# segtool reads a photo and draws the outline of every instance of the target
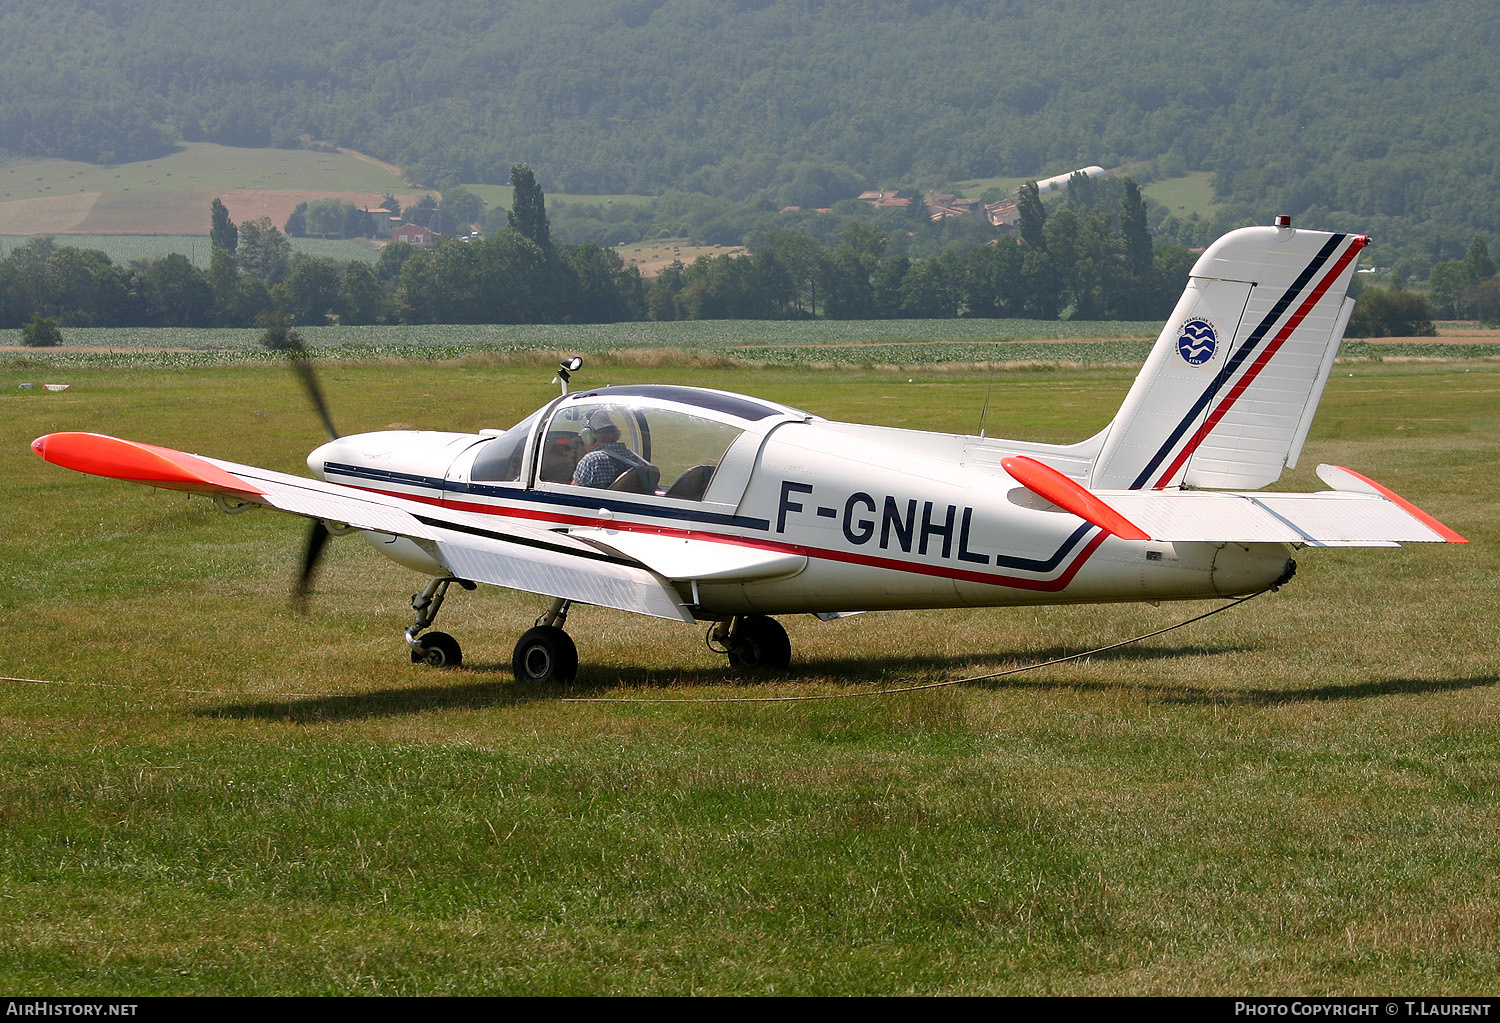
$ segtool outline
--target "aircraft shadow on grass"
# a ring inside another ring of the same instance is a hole
[[[762,683],[787,677],[726,677],[721,668],[705,668],[664,674],[643,669],[588,672],[572,685],[501,686],[487,676],[508,673],[509,664],[473,665],[463,681],[443,686],[376,690],[349,694],[260,700],[199,709],[196,716],[281,721],[304,724],[390,717],[446,709],[484,709],[496,706],[595,697],[627,700],[638,693],[642,702],[657,703],[695,699],[695,688],[735,685],[738,692],[720,697],[725,700],[798,693],[762,691]],[[1050,668],[1053,678],[1031,678],[1020,674],[962,684],[994,690],[1127,690],[1164,702],[1178,704],[1267,706],[1453,692],[1500,684],[1500,674],[1443,679],[1388,678],[1287,689],[1263,687],[1216,688],[1211,686],[1082,680],[1054,677],[1069,670],[1066,664]],[[810,665],[821,682],[847,686],[848,696],[943,681],[942,675],[961,677],[986,673],[971,657],[900,658],[882,662],[880,678],[872,678],[870,662],[853,658]],[[1111,651],[1090,657],[1091,662],[1164,660],[1243,652],[1241,647],[1195,645],[1161,649]],[[1024,663],[1037,663],[1074,652],[1060,649],[1033,652]]]

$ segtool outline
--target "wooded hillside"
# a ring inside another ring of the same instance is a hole
[[[653,194],[671,188],[802,205],[826,205],[854,186],[927,185],[999,176],[1039,176],[1082,166],[1156,161],[1157,168],[1211,170],[1220,195],[1258,219],[1279,211],[1431,245],[1439,259],[1459,255],[1475,231],[1500,231],[1500,34],[1491,7],[1476,0],[1145,0],[1103,5],[1078,0],[514,0],[297,0],[246,0],[229,6],[190,0],[10,0],[0,11],[0,149],[116,163],[162,153],[179,139],[290,147],[310,138],[351,146],[400,164],[425,185],[504,181],[513,162],[529,162],[551,191]]]

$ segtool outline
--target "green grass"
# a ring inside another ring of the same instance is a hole
[[[643,322],[596,325],[434,325],[371,327],[298,327],[308,346],[331,359],[415,358],[429,360],[461,357],[522,360],[534,365],[547,361],[536,352],[579,352],[610,365],[621,363],[660,365],[684,358],[735,363],[832,366],[919,365],[1066,361],[1082,364],[1140,363],[1156,324],[1116,322],[1080,323],[1014,320],[904,321],[733,321]],[[32,350],[9,361],[25,371],[92,366],[204,365],[275,361],[258,346],[261,331],[196,328],[63,328],[64,343],[57,348]]]
[[[327,359],[365,361],[375,359],[468,360],[545,363],[552,353],[585,353],[596,368],[629,365],[668,366],[685,359],[701,363],[825,368],[944,367],[959,373],[988,373],[1006,367],[1033,369],[1038,366],[1137,367],[1144,358],[1158,329],[1157,323],[955,319],[888,321],[710,321],[617,323],[601,325],[445,325],[298,328],[308,345]],[[259,347],[259,329],[161,328],[63,328],[63,345],[0,358],[28,377],[85,367],[125,366],[203,366],[277,361]],[[1387,343],[1344,341],[1340,356],[1357,362],[1444,359],[1486,360],[1500,357],[1494,345],[1464,343],[1459,333],[1450,341]],[[17,330],[9,343],[20,344]]]
[[[671,698],[865,693],[879,686],[956,677],[1092,647],[1205,609],[1170,605],[873,614],[831,623],[789,617],[795,666],[784,680],[739,679],[690,627],[581,607],[568,622],[584,660],[576,686],[523,691],[508,675],[509,646],[543,607],[537,598],[491,590],[453,595],[439,624],[464,640],[469,667],[442,674],[409,665],[400,635],[419,576],[387,564],[354,537],[332,544],[312,614],[300,618],[285,600],[303,530],[298,520],[261,513],[226,518],[201,499],[67,473],[25,450],[32,436],[58,429],[95,429],[296,472],[321,431],[277,366],[75,366],[64,394],[16,389],[29,364],[0,363],[0,471],[5,475],[0,616],[11,638],[0,671],[39,682],[0,682],[0,987],[18,994],[750,994],[1483,993],[1500,969],[1496,618],[1500,527],[1489,480],[1500,452],[1500,371],[1483,361],[1351,363],[1334,375],[1294,485],[1315,490],[1310,465],[1333,460],[1383,481],[1471,538],[1469,546],[1302,552],[1298,577],[1280,593],[1136,648],[989,684],[814,704],[669,704]],[[971,429],[988,399],[991,433],[1059,440],[1083,438],[1112,416],[1133,371],[1109,367],[982,374],[724,365],[692,360],[664,366],[608,364],[612,383],[659,379],[748,391],[828,415],[939,429]],[[324,384],[340,428],[507,426],[556,392],[546,365],[469,357],[455,362],[330,362]],[[558,702],[588,695],[637,697],[638,705]]]
[[[1164,205],[1178,218],[1189,218],[1195,214],[1206,219],[1211,219],[1221,205],[1215,200],[1209,172],[1191,172],[1182,177],[1153,182],[1143,187],[1143,194]]]

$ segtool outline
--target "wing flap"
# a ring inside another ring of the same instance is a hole
[[[789,577],[801,571],[808,563],[805,555],[761,549],[745,545],[694,538],[618,530],[582,529],[571,531],[570,536],[585,538],[638,561],[666,579],[680,581],[719,582],[761,580]]]
[[[496,541],[486,542],[473,536],[454,534],[462,539],[439,539],[436,544],[443,561],[461,578],[585,603],[641,613],[661,618],[691,622],[695,619],[672,588],[649,570],[609,561],[580,561],[576,556]]]
[[[629,559],[602,554],[596,547],[566,534],[495,516],[457,512],[388,496],[369,495],[343,486],[215,460],[215,464],[256,485],[261,492],[260,502],[291,513],[345,523],[353,527],[431,542],[443,562],[457,578],[691,623],[694,619],[674,589],[661,577]]]

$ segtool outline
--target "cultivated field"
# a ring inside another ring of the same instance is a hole
[[[636,243],[616,246],[616,250],[628,265],[637,266],[644,277],[654,277],[676,260],[686,266],[703,256],[713,257],[723,255],[739,256],[747,254],[749,250],[742,246],[705,245],[697,246],[690,244],[687,239],[657,239]]]
[[[173,154],[153,160],[105,166],[55,159],[20,159],[0,162],[0,235],[21,239],[40,234],[100,236],[207,236],[210,224],[210,203],[220,197],[235,223],[267,216],[279,229],[299,203],[321,198],[341,198],[362,206],[378,204],[384,193],[391,193],[406,207],[432,191],[411,186],[397,167],[353,151],[323,152],[312,150],[244,149],[205,143],[184,143]],[[510,207],[510,186],[475,185],[470,188],[490,209]],[[580,196],[549,193],[548,200],[594,203],[638,203],[652,201],[646,196]]]
[[[379,202],[384,192],[393,193],[405,206],[424,194],[405,183],[398,168],[352,152],[325,153],[309,150],[239,149],[207,143],[185,143],[174,154],[154,160],[107,166],[60,160],[12,160],[0,166],[0,235],[75,234],[208,235],[211,201],[220,197],[235,223],[267,215],[279,229],[299,202],[328,197],[344,198],[362,206]]]
[[[568,621],[584,662],[575,686],[528,690],[510,680],[510,647],[544,601],[493,589],[453,595],[439,624],[463,641],[472,666],[446,673],[410,665],[401,636],[419,580],[348,537],[333,544],[308,616],[286,602],[304,524],[265,512],[225,517],[204,500],[73,474],[35,459],[27,442],[54,429],[98,430],[296,472],[322,434],[281,367],[236,357],[237,339],[179,357],[137,342],[130,356],[0,357],[0,470],[5,476],[0,615],[8,634],[0,697],[0,988],[18,994],[305,994],[1488,993],[1500,971],[1500,814],[1499,517],[1490,480],[1500,455],[1500,365],[1483,357],[1339,362],[1292,489],[1316,489],[1315,462],[1346,464],[1394,488],[1470,538],[1468,546],[1303,551],[1291,585],[1212,619],[1123,651],[1001,680],[888,697],[876,689],[969,676],[1086,649],[1201,613],[1206,605],[871,614],[831,623],[790,617],[795,664],[783,679],[740,678],[703,645],[700,629],[582,607]],[[1115,361],[969,372],[914,358],[904,367],[745,364],[719,342],[594,355],[579,383],[667,380],[747,391],[836,417],[969,432],[986,412],[990,434],[1079,440],[1107,422],[1134,372]],[[522,342],[405,357],[325,348],[324,382],[340,429],[506,427],[554,394],[549,352],[585,349],[591,330],[557,328]],[[885,337],[881,345],[978,344],[975,338]],[[732,703],[738,696],[839,696],[817,703]],[[57,376],[73,386],[60,394],[16,386]]]

